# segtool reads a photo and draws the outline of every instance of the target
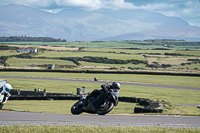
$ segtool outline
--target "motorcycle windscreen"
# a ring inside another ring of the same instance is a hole
[[[118,97],[119,95],[119,90],[117,89],[112,89],[111,95],[112,94]]]
[[[4,95],[0,95],[0,101],[3,101]]]
[[[6,80],[2,79],[0,79],[0,88],[3,87],[6,82]]]

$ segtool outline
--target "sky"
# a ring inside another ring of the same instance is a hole
[[[171,17],[179,17],[184,20],[188,22],[191,26],[199,26],[200,28],[200,0],[0,0],[0,6],[2,5],[13,4],[24,5],[43,10],[48,12],[55,13],[56,13],[64,9],[71,8],[79,8],[87,10],[103,10],[107,9],[111,10],[130,9],[142,9],[148,11],[161,13],[162,14]]]

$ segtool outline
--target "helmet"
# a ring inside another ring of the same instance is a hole
[[[120,89],[120,83],[116,82],[113,82],[112,85],[113,88],[116,89]]]
[[[11,85],[7,83],[5,85],[4,83],[3,89],[4,89],[8,92],[10,92],[11,89],[13,89]]]

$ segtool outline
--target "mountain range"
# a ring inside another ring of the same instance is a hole
[[[20,36],[43,37],[51,37],[65,39],[68,41],[78,41],[76,40],[95,41],[99,40],[104,41],[112,41],[133,40],[156,39],[183,39],[189,41],[200,41],[200,27],[191,26],[184,20],[180,18],[176,17],[168,17],[158,13],[145,11],[146,10],[136,10],[124,9],[116,11],[110,10],[87,11],[79,9],[65,9],[55,14],[50,13],[34,8],[26,6],[16,5],[5,5],[0,7],[0,36]]]

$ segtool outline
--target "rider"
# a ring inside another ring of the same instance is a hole
[[[96,90],[98,89],[93,90],[89,95],[89,96],[86,97],[86,99],[90,99],[89,98],[97,95],[101,93],[102,91],[107,92],[113,89],[118,89],[119,91],[120,87],[120,83],[116,82],[113,82],[111,85],[107,84],[105,84],[101,85],[102,90],[101,88],[101,90]]]
[[[1,87],[4,89],[1,91],[1,95],[5,95],[3,100],[4,104],[6,103],[8,98],[10,95],[10,93],[8,93],[12,90],[10,89],[13,89],[11,85],[7,83],[3,85],[5,86]]]

